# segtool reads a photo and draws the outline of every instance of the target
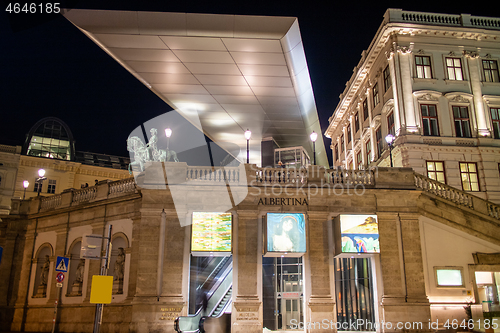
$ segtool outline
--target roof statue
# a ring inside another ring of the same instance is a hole
[[[158,149],[157,144],[158,139],[156,133],[157,135],[157,129],[153,127],[150,131],[151,133],[151,137],[146,145],[143,142],[139,137],[135,136],[129,137],[127,140],[127,150],[134,153],[134,159],[129,165],[128,169],[130,174],[132,174],[132,166],[138,166],[140,172],[144,171],[144,164],[147,162],[168,162],[171,158],[175,162],[179,162],[176,152],[167,148],[166,150]]]

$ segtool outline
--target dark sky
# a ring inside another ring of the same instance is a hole
[[[58,15],[40,17],[34,14],[8,14],[4,11],[9,1],[0,1],[1,6],[0,23],[0,144],[22,145],[29,130],[39,119],[50,116],[59,117],[68,124],[75,138],[77,150],[124,156],[128,156],[125,141],[131,131],[142,123],[169,110],[168,106],[64,18]],[[321,125],[323,132],[328,125],[328,121],[339,101],[339,97],[359,60],[362,50],[366,49],[377,31],[387,8],[454,14],[467,13],[474,15],[500,17],[500,12],[484,2],[434,1],[372,1],[365,5],[358,1],[339,2],[334,0],[268,1],[107,1],[82,1],[62,2],[61,7],[126,10],[281,16],[293,16],[298,18]],[[325,137],[325,145],[329,151],[330,140]]]

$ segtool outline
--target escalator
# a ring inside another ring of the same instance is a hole
[[[194,314],[186,316],[182,316],[175,319],[174,326],[176,332],[194,332],[212,332],[214,326],[218,327],[217,332],[221,331],[221,327],[229,327],[230,321],[230,314],[225,312],[230,308],[232,297],[232,257],[223,257],[222,259],[209,261],[206,266],[201,269],[196,270],[203,278],[191,284],[192,292],[190,296],[190,310],[194,310]],[[200,300],[203,293],[205,289],[207,296],[207,309],[203,311]],[[226,330],[222,328],[222,331]]]

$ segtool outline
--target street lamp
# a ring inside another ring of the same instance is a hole
[[[251,131],[248,129],[247,129],[244,134],[245,138],[247,141],[247,165],[249,162],[249,141],[251,137]]]
[[[40,194],[43,182],[43,181],[47,179],[48,178],[44,177],[45,173],[45,170],[43,169],[39,169],[38,172],[39,178],[36,179],[36,183],[38,183],[38,192],[37,196],[41,195]]]
[[[167,138],[167,150],[169,150],[169,138],[170,138],[172,134],[172,130],[170,128],[166,128],[168,129],[165,129],[165,133]]]
[[[395,139],[394,135],[390,134],[388,134],[385,138],[386,141],[389,147],[390,151],[390,166],[393,167],[393,163],[392,154],[393,144]]]
[[[317,136],[318,136],[316,132],[315,134],[314,130],[310,135],[310,138],[313,144],[313,165],[316,165],[316,158],[315,154],[316,156],[315,149],[315,141],[317,140]]]
[[[29,181],[25,180],[26,181],[23,181],[24,192],[23,196],[23,200],[25,200],[26,189],[27,189],[29,185]]]

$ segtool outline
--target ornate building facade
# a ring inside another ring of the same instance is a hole
[[[346,87],[334,112],[325,135],[332,138],[331,146],[335,166],[353,169],[363,169],[373,165],[388,166],[390,162],[388,145],[384,138],[389,134],[395,136],[392,152],[395,166],[411,167],[418,172],[440,182],[469,192],[495,202],[500,202],[500,86],[498,65],[500,60],[500,19],[472,16],[467,14],[457,15],[439,14],[403,11],[399,9],[390,9],[385,13],[384,20],[367,50],[362,53],[362,57]]]

